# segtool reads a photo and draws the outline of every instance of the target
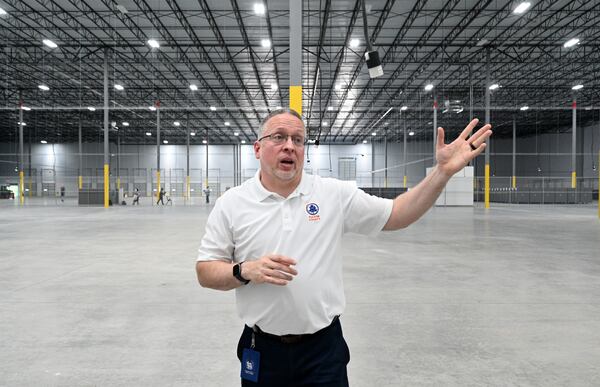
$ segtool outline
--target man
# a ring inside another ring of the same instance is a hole
[[[160,188],[158,200],[157,200],[156,204],[157,206],[160,202],[163,206],[164,205],[164,201],[163,200],[165,192],[163,188]]]
[[[238,344],[238,357],[241,362],[242,386],[348,386],[346,366],[349,361],[349,351],[343,337],[339,318],[345,307],[342,277],[341,239],[345,232],[373,235],[382,230],[395,230],[406,227],[418,219],[432,206],[451,176],[460,170],[485,149],[485,141],[491,134],[490,125],[486,125],[468,138],[478,121],[474,119],[455,141],[445,145],[443,128],[438,128],[437,165],[422,182],[406,193],[393,200],[371,197],[348,182],[303,174],[305,130],[301,117],[292,110],[277,110],[267,116],[260,127],[260,137],[254,144],[255,157],[260,160],[260,169],[254,177],[240,186],[231,189],[218,199],[208,219],[196,266],[198,280],[202,286],[220,290],[236,289],[238,314],[246,324]]]

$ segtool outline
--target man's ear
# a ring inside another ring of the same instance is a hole
[[[260,159],[260,155],[259,153],[260,147],[261,145],[259,141],[255,141],[253,145],[254,150],[256,159]]]

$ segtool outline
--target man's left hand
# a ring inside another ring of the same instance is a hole
[[[444,138],[444,129],[439,126],[436,147],[436,157],[438,169],[449,177],[450,177],[462,169],[485,149],[486,145],[485,141],[490,137],[492,133],[490,124],[485,125],[468,138],[469,135],[473,130],[479,121],[478,119],[473,119],[454,142],[445,145]]]

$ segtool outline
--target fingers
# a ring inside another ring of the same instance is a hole
[[[444,140],[445,135],[444,134],[444,130],[442,127],[438,127],[437,144],[437,148],[439,148],[443,147],[445,143],[445,138]]]
[[[490,130],[491,126],[491,125],[488,124],[483,127],[476,132],[468,141],[469,144],[476,148],[476,149],[472,149],[475,151],[482,144],[485,143],[488,138],[492,135],[492,131]]]
[[[475,119],[474,119],[470,122],[460,135],[459,138],[465,140],[466,140],[469,135],[475,127],[479,121],[476,117]]]
[[[474,151],[473,149],[472,158],[474,158],[476,157],[484,151],[486,147],[486,143],[481,143]]]
[[[289,281],[293,280],[294,276],[298,274],[294,267],[291,266],[296,264],[295,260],[286,256],[273,254],[264,256],[248,265],[253,269],[248,272],[248,279],[255,283],[268,283],[281,286],[287,285]]]

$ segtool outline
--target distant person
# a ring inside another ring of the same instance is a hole
[[[165,193],[164,189],[162,187],[159,192],[159,197],[156,203],[157,206],[159,203],[159,202],[163,205],[164,205],[164,201],[163,200]]]
[[[206,199],[206,204],[209,204],[210,202],[210,194],[211,190],[210,190],[209,186],[206,186],[206,187],[203,191],[205,195]]]
[[[165,196],[167,200],[166,204],[169,205],[169,204],[172,205],[173,203],[171,199],[171,194],[170,196],[169,192],[165,192]]]
[[[65,187],[63,186],[61,186],[60,190],[60,194],[61,202],[64,202],[65,192]]]
[[[135,204],[139,205],[139,200],[140,196],[139,189],[137,188],[135,188],[133,195],[134,199],[132,203],[132,205],[136,205]]]

